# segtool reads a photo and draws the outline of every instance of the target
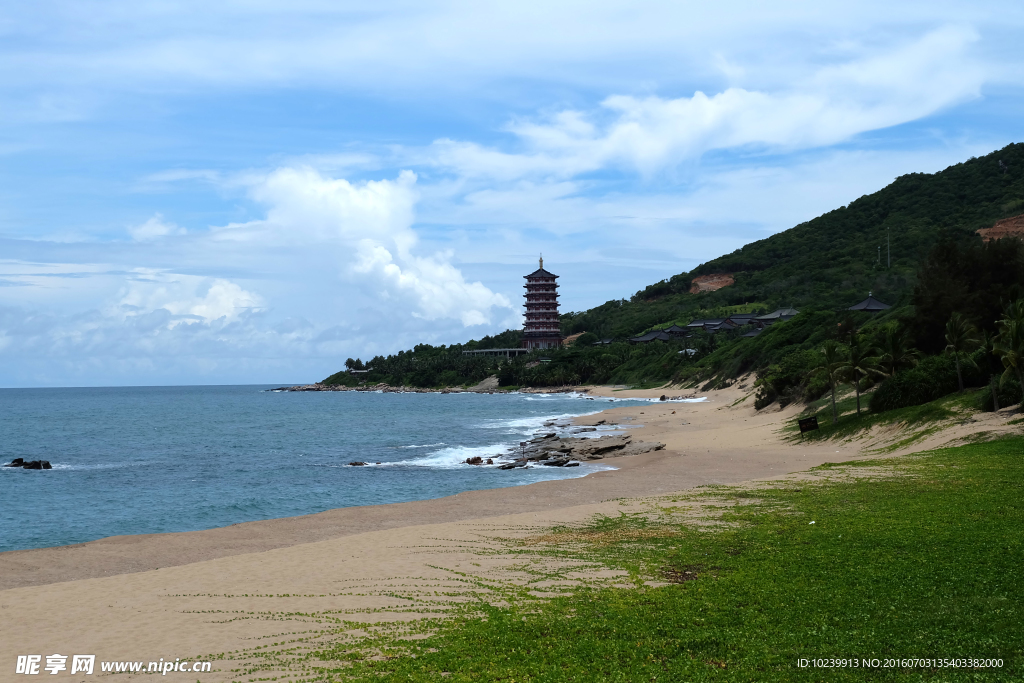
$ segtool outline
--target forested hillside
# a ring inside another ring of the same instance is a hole
[[[960,312],[979,330],[994,335],[996,319],[1008,302],[1024,295],[1024,255],[1018,239],[1009,238],[984,244],[975,231],[1024,212],[1024,144],[1013,144],[986,156],[967,160],[935,174],[918,173],[902,176],[885,188],[807,222],[652,285],[626,299],[613,300],[589,310],[562,315],[562,334],[588,333],[568,348],[511,360],[463,356],[462,350],[519,345],[518,331],[447,347],[418,346],[413,350],[368,361],[369,373],[355,375],[342,371],[324,381],[331,383],[385,382],[393,385],[450,386],[473,384],[495,373],[505,386],[539,386],[584,383],[646,384],[669,381],[715,385],[754,370],[759,374],[760,402],[816,398],[827,386],[811,374],[823,341],[862,338],[874,348],[883,342],[887,330],[895,330],[929,354],[943,349],[942,329],[952,313]],[[719,318],[743,311],[765,312],[791,306],[801,310],[795,319],[772,326],[755,338],[743,338],[739,332],[698,333],[677,341],[628,344],[626,339],[652,329],[687,323],[693,318]],[[869,291],[894,307],[878,315],[850,313],[844,309],[866,297]],[[735,282],[718,290],[690,293],[695,278],[717,274],[730,275]],[[594,346],[596,340],[610,338],[616,342]]]
[[[990,227],[996,220],[1024,212],[1024,144],[1013,144],[999,151],[952,166],[936,174],[915,173],[898,178],[886,188],[788,230],[756,242],[637,292],[629,301],[611,301],[588,311],[563,316],[565,334],[591,330],[599,336],[628,336],[666,321],[688,318],[702,308],[711,311],[727,306],[751,304],[770,309],[782,307],[833,309],[859,301],[871,291],[882,300],[895,305],[910,303],[917,269],[940,238],[973,238],[976,229]],[[735,284],[717,291],[694,295],[688,294],[694,277],[717,273],[733,274]],[[890,240],[891,268],[887,256],[887,235]]]

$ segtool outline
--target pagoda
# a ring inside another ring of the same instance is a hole
[[[526,276],[526,308],[524,332],[522,346],[528,350],[538,349],[555,348],[561,345],[562,339],[560,332],[560,318],[558,310],[557,276],[543,269],[543,260],[541,256],[538,270]]]

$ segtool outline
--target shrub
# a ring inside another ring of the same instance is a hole
[[[576,339],[573,345],[575,346],[584,347],[591,346],[600,340],[597,335],[591,332],[586,332]]]
[[[924,404],[959,390],[955,362],[951,355],[925,357],[916,367],[904,370],[885,380],[871,398],[870,405],[871,412],[882,412],[899,408]],[[987,376],[975,366],[962,362],[965,386],[981,386],[987,384]]]
[[[794,352],[784,356],[780,361],[758,372],[757,386],[757,394],[755,398],[755,407],[758,411],[778,400],[782,407],[802,398],[813,400],[823,394],[828,388],[827,382],[820,378],[807,379],[808,374],[817,361],[820,354],[817,350],[808,349]]]
[[[1008,378],[1000,387],[999,383],[998,375],[995,380],[997,387],[997,393],[1000,407],[1002,408],[1021,403],[1024,398],[1024,392],[1022,392],[1019,382],[1014,378]],[[981,396],[980,406],[983,411],[992,412],[994,408],[991,391],[984,391]]]

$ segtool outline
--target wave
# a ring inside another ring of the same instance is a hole
[[[611,403],[620,402],[655,403],[698,403],[707,401],[707,397],[667,399],[663,401],[658,397],[615,397],[593,396],[578,392],[563,392],[565,393],[542,394],[520,394],[527,401],[545,400],[549,401],[559,397],[566,399],[581,400],[589,400],[599,402],[607,402]]]
[[[501,457],[509,452],[510,444],[494,444],[485,446],[454,446],[441,449],[428,454],[422,457],[387,463],[382,463],[379,467],[396,466],[403,466],[426,467],[440,469],[449,469],[479,467],[474,465],[468,465],[464,462],[469,458],[478,456],[484,459]]]
[[[50,461],[52,470],[82,471],[114,469],[119,469],[136,466],[143,464],[138,462],[109,463],[79,464],[72,464]],[[7,471],[14,472],[23,470],[19,467],[0,467],[0,471]],[[32,460],[41,459],[45,458],[32,458]]]
[[[438,443],[418,445],[412,445],[399,446],[395,448],[403,449],[422,448],[427,448],[447,445],[443,441]]]
[[[541,415],[508,419],[496,419],[488,420],[478,426],[485,428],[492,429],[537,430],[543,428],[545,423],[553,421],[557,422],[562,421],[567,422],[572,419],[582,415],[593,414],[601,411],[595,411],[592,413],[566,413]]]

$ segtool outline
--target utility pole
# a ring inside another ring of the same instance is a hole
[[[891,269],[891,257],[890,236],[890,230],[887,226],[887,269]]]
[[[880,245],[878,248],[878,262],[880,265]]]

